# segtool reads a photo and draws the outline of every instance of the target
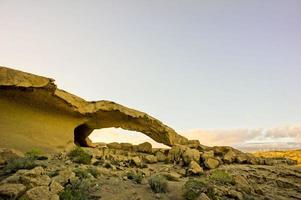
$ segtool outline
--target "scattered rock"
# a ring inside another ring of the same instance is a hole
[[[1,198],[8,199],[15,199],[21,196],[26,190],[26,186],[25,186],[22,184],[13,184],[7,183],[9,184],[4,184],[0,185],[0,200]]]
[[[234,162],[236,158],[236,154],[231,150],[230,150],[224,155],[223,160],[225,163],[229,164]]]
[[[158,150],[155,154],[155,156],[156,156],[158,161],[161,162],[167,161],[166,160],[167,158],[163,152],[159,151]]]
[[[203,173],[203,169],[196,161],[192,160],[189,165],[188,172],[190,175],[198,175]]]
[[[59,200],[59,196],[56,194],[52,194],[47,186],[37,186],[39,187],[35,187],[27,191],[24,196],[22,196],[24,199],[29,200]]]
[[[184,153],[182,155],[183,160],[185,164],[189,164],[192,161],[196,161],[198,164],[200,160],[200,152],[198,150],[194,149],[187,148],[189,149],[186,149]]]
[[[148,153],[151,154],[152,152],[152,146],[149,142],[145,142],[138,145],[138,152]]]
[[[140,158],[137,156],[134,157],[133,156],[131,160],[132,162],[135,166],[140,167],[142,166],[142,162]]]
[[[206,159],[205,159],[204,163],[205,167],[207,167],[209,169],[214,169],[218,167],[219,165],[219,161],[213,158],[208,158]]]
[[[133,145],[129,143],[120,143],[121,147],[122,150],[129,151],[133,151]]]
[[[16,159],[24,156],[23,153],[20,152],[12,149],[2,148],[0,148],[0,165],[7,163],[7,161],[14,159]]]
[[[67,169],[60,171],[58,175],[52,178],[52,180],[53,180],[61,184],[61,185],[65,185],[67,183],[71,181],[71,179],[75,179],[76,177],[74,172],[70,169]]]
[[[234,181],[236,185],[238,191],[245,192],[245,193],[249,193],[251,192],[251,188],[248,182],[243,176],[239,175],[238,175],[234,177]]]
[[[244,200],[242,193],[239,192],[234,190],[229,190],[228,192],[228,196],[234,198],[238,200]]]
[[[182,159],[182,155],[184,152],[188,147],[187,147],[180,145],[176,145],[174,146],[169,150],[168,155],[168,160],[172,162],[178,162]]]
[[[205,193],[201,193],[199,197],[198,196],[198,200],[210,200],[210,199]]]
[[[49,189],[52,194],[57,194],[63,190],[64,188],[62,185],[55,181],[52,181],[50,185],[49,184]]]
[[[114,142],[107,144],[108,149],[109,148],[116,149],[121,149],[121,145],[120,144],[116,142]]]
[[[158,162],[157,157],[156,157],[153,155],[146,155],[144,158],[144,160],[147,161],[145,162],[150,164],[157,163]]]
[[[204,160],[208,158],[214,158],[214,151],[212,150],[208,150],[210,151],[205,151],[201,156],[202,159]]]

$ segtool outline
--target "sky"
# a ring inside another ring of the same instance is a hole
[[[0,65],[54,78],[58,87],[89,100],[110,100],[148,113],[185,135],[194,132],[194,136],[202,137],[202,130],[234,130],[280,129],[287,134],[285,127],[298,127],[301,123],[301,55],[301,0],[228,0],[189,0],[185,1],[175,0],[150,0],[106,1],[102,0],[78,1],[0,0]],[[296,137],[289,136],[293,142]]]

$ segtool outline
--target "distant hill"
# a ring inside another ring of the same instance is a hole
[[[298,165],[301,165],[301,149],[297,149],[299,150],[294,150],[278,151],[269,151],[255,152],[254,155],[257,156],[261,156],[270,158],[273,157],[279,157],[284,158],[282,157],[293,159],[291,160],[296,160],[298,163]]]

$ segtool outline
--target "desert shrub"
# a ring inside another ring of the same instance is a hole
[[[226,171],[222,170],[214,170],[209,177],[209,179],[219,183],[226,184],[231,184],[233,183],[233,179],[231,175],[229,175]]]
[[[183,189],[183,195],[186,200],[193,200],[197,199],[200,195],[202,193],[206,193],[210,199],[215,199],[214,195],[214,191],[212,186],[205,180],[199,179],[201,180],[190,179],[184,184]]]
[[[179,181],[179,178],[176,177],[171,175],[172,174],[166,173],[162,173],[161,175],[165,177],[168,181]]]
[[[63,191],[59,193],[60,200],[91,200],[89,190],[90,185],[88,180],[79,180],[67,185]]]
[[[41,150],[37,148],[34,148],[29,151],[25,153],[26,158],[27,157],[30,157],[36,159],[42,154],[42,151]]]
[[[92,176],[88,171],[87,169],[76,168],[76,169],[73,170],[73,171],[78,178],[83,179],[90,178]]]
[[[51,178],[56,176],[59,175],[60,170],[53,170],[55,171],[51,171],[46,174],[50,177],[51,177]]]
[[[128,172],[127,174],[127,178],[138,184],[139,184],[141,183],[143,178],[143,174],[138,172],[139,173],[132,172]]]
[[[164,176],[160,175],[156,175],[151,177],[148,179],[148,182],[153,192],[158,193],[163,193],[167,192],[167,183],[168,185],[166,178]]]
[[[38,165],[36,162],[37,157],[38,155],[38,151],[36,150],[32,150],[28,152],[26,152],[24,157],[17,158],[13,159],[7,161],[7,163],[4,167],[3,171],[6,173],[14,173],[20,169],[32,169]]]
[[[76,147],[71,151],[70,152],[68,155],[73,162],[83,164],[89,164],[91,163],[92,155],[91,155],[84,150],[80,147],[76,146],[78,147]]]
[[[101,175],[99,171],[96,167],[91,166],[90,168],[89,166],[87,170],[89,174],[90,173],[93,177],[94,175],[94,178],[96,178],[100,176]]]

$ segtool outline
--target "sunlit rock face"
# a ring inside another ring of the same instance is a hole
[[[25,151],[34,147],[42,149],[46,151],[56,151],[71,146],[75,143],[82,146],[91,146],[92,144],[88,137],[94,129],[114,127],[133,131],[137,131],[145,134],[157,142],[170,146],[177,144],[187,144],[189,141],[184,137],[178,134],[171,128],[165,125],[158,120],[144,113],[121,105],[110,101],[102,101],[90,102],[57,88],[52,79],[27,73],[4,67],[0,67],[0,147],[14,148]]]

